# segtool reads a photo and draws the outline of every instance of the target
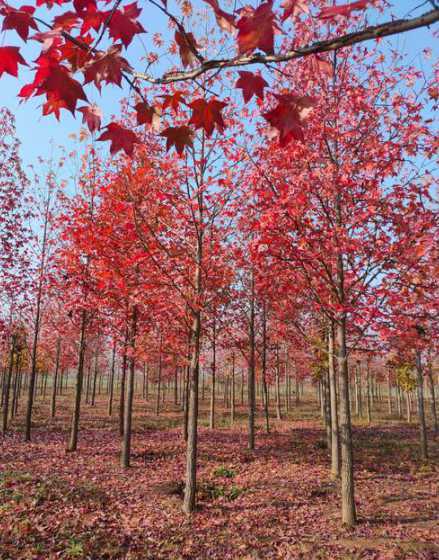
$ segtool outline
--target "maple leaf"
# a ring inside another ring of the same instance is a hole
[[[88,129],[92,132],[100,129],[102,116],[102,110],[96,104],[92,104],[78,109],[83,115],[83,120],[82,122],[87,124]]]
[[[214,11],[216,19],[218,25],[221,29],[230,33],[233,33],[236,28],[236,25],[234,16],[224,11],[220,8],[217,0],[203,0],[211,6]]]
[[[181,126],[177,127],[170,127],[165,130],[159,135],[166,138],[166,149],[168,150],[174,145],[176,150],[179,155],[183,153],[185,146],[192,146],[193,142],[193,132],[190,127],[186,126]]]
[[[238,34],[237,38],[239,54],[244,54],[252,52],[257,48],[267,53],[273,52],[274,44],[274,15],[272,11],[272,0],[262,3],[257,9],[245,9],[244,14],[237,22]]]
[[[146,124],[151,125],[154,129],[158,128],[160,120],[160,116],[155,108],[149,105],[145,102],[138,102],[135,106],[137,120],[137,124],[140,125]]]
[[[73,12],[67,12],[55,17],[53,21],[54,21],[54,28],[57,29],[70,30],[77,25],[79,20],[77,14]]]
[[[89,60],[93,57],[92,53],[84,49],[69,41],[67,41],[59,47],[63,59],[69,62],[72,71],[74,72],[78,70],[83,68]],[[92,42],[92,38],[88,35],[81,37],[82,44],[90,45]]]
[[[239,74],[240,77],[235,84],[235,87],[242,89],[244,101],[246,103],[255,95],[261,99],[263,99],[264,95],[264,88],[269,85],[262,76],[246,71],[240,71]]]
[[[27,65],[27,64],[19,52],[19,47],[5,46],[7,47],[0,47],[0,78],[3,73],[7,73],[17,78],[18,72],[18,64]]]
[[[145,31],[142,25],[137,20],[142,10],[137,5],[137,1],[124,7],[123,10],[116,10],[113,14],[112,11],[104,12],[105,18],[112,16],[108,24],[109,32],[110,37],[115,40],[120,39],[126,48],[132,41],[134,35],[146,32]]]
[[[179,50],[180,57],[182,61],[184,68],[194,63],[197,59],[195,55],[195,52],[197,48],[197,44],[195,39],[192,33],[184,33],[184,34],[177,30],[175,33],[175,40],[178,46]]]
[[[112,122],[106,126],[106,131],[96,140],[101,141],[111,141],[110,153],[114,154],[123,149],[127,155],[132,156],[134,145],[140,143],[140,141],[136,134],[132,131],[116,123]]]
[[[192,110],[192,116],[191,114],[190,124],[194,124],[196,128],[203,128],[206,132],[207,136],[211,136],[212,133],[215,127],[221,132],[224,130],[225,126],[221,113],[222,110],[227,104],[216,99],[206,100],[203,98],[199,98],[188,105]]]
[[[162,106],[164,111],[167,107],[171,107],[176,114],[178,114],[180,105],[185,103],[183,96],[187,93],[182,91],[178,91],[171,95],[164,95],[162,96],[164,100]]]
[[[309,8],[307,4],[307,0],[285,0],[281,3],[281,7],[285,9],[281,19],[283,22],[290,17],[294,15],[300,10],[305,13],[309,13]]]
[[[282,95],[275,95],[279,103],[275,108],[261,115],[270,123],[270,125],[279,131],[279,139],[281,146],[285,146],[293,139],[304,141],[303,124],[309,111],[316,103],[315,99],[308,96],[300,96],[293,94],[284,94]]]
[[[100,54],[92,61],[86,65],[84,75],[84,83],[94,82],[99,91],[101,88],[101,82],[110,83],[114,83],[121,87],[121,83],[123,72],[129,70],[130,67],[126,59],[121,56],[120,57],[121,45],[113,45],[104,53]]]
[[[346,17],[350,17],[351,13],[358,10],[363,10],[367,7],[371,0],[358,0],[358,1],[347,4],[336,6],[327,7],[322,9],[318,16],[321,19],[329,19],[339,15]]]
[[[27,41],[29,34],[29,29],[31,28],[37,30],[38,28],[36,23],[32,16],[35,10],[35,8],[31,6],[23,6],[18,9],[13,9],[8,6],[3,9],[4,17],[2,28],[2,30],[15,30],[20,37],[25,41]]]
[[[38,68],[33,82],[24,86],[19,93],[20,97],[29,97],[33,95],[46,95],[48,103],[46,110],[48,115],[50,107],[65,108],[74,113],[78,99],[87,101],[87,98],[80,83],[72,78],[71,74],[67,68],[58,64],[56,60],[45,54],[38,58]]]
[[[65,101],[55,96],[49,94],[46,101],[43,105],[42,109],[42,113],[45,117],[50,114],[54,114],[57,120],[60,121],[60,109],[68,109]]]
[[[83,22],[81,28],[81,35],[83,35],[91,29],[98,31],[101,26],[106,20],[105,13],[100,12],[95,8],[89,8],[88,10],[79,14],[79,15]]]

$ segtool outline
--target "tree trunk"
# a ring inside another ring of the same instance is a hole
[[[55,369],[52,389],[51,408],[51,417],[54,418],[56,413],[56,397],[58,377],[59,366],[60,356],[61,344],[61,340],[59,337],[57,341],[56,358]]]
[[[12,376],[13,372],[14,362],[14,358],[16,343],[16,338],[13,334],[11,342],[11,347],[9,361],[9,366],[6,375],[4,390],[3,414],[2,423],[2,432],[6,434],[8,427],[8,419],[9,407],[10,389]]]
[[[392,401],[391,388],[391,374],[389,369],[387,377],[388,387],[388,411],[390,416],[392,415],[393,411]]]
[[[337,479],[340,475],[340,445],[338,419],[337,387],[335,366],[334,361],[334,326],[332,320],[331,322],[328,334],[328,357],[329,383],[331,411],[331,475],[332,479]]]
[[[366,401],[367,413],[367,421],[369,425],[370,425],[372,421],[371,402],[371,396],[372,390],[371,383],[370,366],[369,359],[366,364],[366,385],[367,397]]]
[[[111,368],[110,372],[109,387],[108,413],[108,416],[112,416],[113,403],[114,391],[114,384],[115,366],[116,350],[117,344],[115,338],[113,342],[112,355]]]
[[[427,375],[428,377],[428,381],[430,396],[430,402],[434,433],[437,435],[438,433],[438,422],[436,404],[436,398],[435,394],[433,377],[432,372],[432,366],[430,362]]]
[[[160,398],[161,388],[162,366],[162,335],[160,332],[159,353],[158,375],[157,388],[156,410],[156,415],[160,415]]]
[[[428,453],[427,432],[425,416],[424,405],[423,374],[421,356],[421,352],[417,349],[416,356],[417,387],[418,414],[420,435],[420,451],[422,460],[428,460]]]
[[[75,400],[72,418],[70,438],[67,450],[69,452],[73,452],[77,450],[79,426],[80,413],[82,389],[83,382],[84,364],[86,345],[86,331],[87,313],[84,309],[81,314],[81,324],[78,366],[75,390]]]
[[[275,380],[276,386],[275,384],[276,390],[276,416],[278,420],[282,419],[281,409],[280,394],[280,365],[279,352],[279,348],[280,347],[276,346],[276,361]]]
[[[178,367],[176,364],[175,368],[174,377],[174,405],[177,406],[178,404]]]
[[[132,424],[132,415],[134,391],[135,369],[135,352],[136,338],[137,316],[137,309],[135,305],[132,312],[132,320],[130,338],[131,353],[126,400],[126,404],[124,412],[124,425],[121,458],[121,468],[127,468],[130,466],[131,442]]]
[[[197,235],[194,284],[196,305],[192,312],[191,343],[191,357],[189,373],[189,396],[187,430],[186,469],[185,485],[183,505],[183,511],[188,514],[192,513],[195,509],[196,505],[196,479],[197,471],[198,409],[199,375],[199,364],[201,333],[201,312],[200,305],[203,289],[202,280],[203,250],[203,233],[201,228]],[[202,192],[199,196],[199,203],[200,221],[202,221]]]
[[[216,388],[216,320],[214,316],[213,323],[212,351],[212,366],[211,389],[210,416],[210,421],[209,423],[210,429],[214,429],[215,425],[215,410]]]
[[[119,411],[119,432],[120,436],[123,436],[124,424],[124,419],[125,415],[124,411],[125,407],[125,388],[126,382],[127,360],[128,331],[128,326],[126,326],[125,331],[125,335],[123,349],[122,365],[122,369],[120,383]]]
[[[98,349],[96,349],[95,355],[95,359],[93,377],[92,393],[91,400],[91,406],[95,406],[96,389],[96,385],[98,372]]]
[[[266,432],[269,433],[270,432],[269,419],[269,409],[268,396],[266,376],[266,364],[267,342],[267,325],[266,308],[266,304],[264,301],[263,305],[262,328],[263,329],[262,336],[262,375],[263,397],[265,420],[266,428]]]
[[[252,451],[255,447],[255,302],[254,279],[253,270],[251,274],[250,299],[249,334],[249,348],[247,390],[248,388],[248,448]]]

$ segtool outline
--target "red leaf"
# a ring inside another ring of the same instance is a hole
[[[38,28],[35,21],[32,16],[35,10],[35,8],[31,6],[23,6],[18,9],[14,9],[8,6],[6,6],[3,11],[4,15],[2,30],[15,30],[20,37],[25,41],[28,39],[30,28],[37,30]]]
[[[183,153],[185,146],[192,146],[193,142],[193,131],[189,127],[185,126],[181,126],[177,127],[170,127],[165,130],[159,135],[166,138],[166,149],[168,150],[174,145],[176,150],[179,155]]]
[[[151,126],[156,129],[158,124],[160,120],[160,116],[157,112],[155,108],[149,105],[145,102],[140,102],[135,105],[135,107],[137,118],[137,124],[140,125],[147,124]]]
[[[18,64],[27,65],[27,64],[19,52],[19,47],[5,46],[7,47],[0,47],[0,78],[5,72],[17,78],[18,72]]]
[[[352,12],[358,10],[364,10],[370,2],[370,0],[358,0],[358,1],[347,4],[337,6],[333,6],[322,9],[318,16],[321,19],[329,19],[333,17],[338,15],[346,17],[350,17]]]
[[[255,10],[251,8],[245,10],[243,15],[237,23],[238,31],[237,41],[239,54],[245,54],[253,51],[258,48],[266,53],[273,53],[274,43],[274,15],[272,11],[272,0],[263,3]]]
[[[194,63],[196,60],[195,52],[197,48],[197,44],[195,39],[192,33],[186,33],[184,34],[177,30],[175,33],[175,40],[179,48],[180,57],[182,61],[184,68]]]
[[[121,86],[123,71],[129,70],[130,67],[126,59],[120,56],[121,45],[114,45],[108,49],[108,51],[99,55],[91,62],[87,64],[84,74],[85,79],[84,84],[93,81],[98,89],[101,90],[101,82],[109,83],[113,83]]]
[[[208,101],[200,97],[188,105],[192,109],[192,113],[190,123],[195,125],[196,128],[203,128],[206,132],[207,136],[211,136],[212,132],[216,126],[221,133],[224,129],[225,125],[221,113],[222,110],[227,104],[216,99],[212,99]]]
[[[86,11],[79,14],[83,22],[81,28],[81,35],[85,34],[91,29],[98,31],[102,24],[106,21],[106,17],[105,13],[96,10],[96,8],[91,8]]]
[[[175,113],[179,113],[179,105],[185,103],[183,96],[187,93],[182,91],[178,91],[171,95],[166,95],[162,96],[164,99],[162,107],[164,111],[167,107],[171,107]]]
[[[232,33],[236,29],[236,25],[234,16],[220,9],[219,5],[217,0],[204,0],[211,6],[214,11],[217,23],[220,28],[225,31]]]
[[[242,89],[244,101],[246,103],[255,95],[261,99],[263,99],[264,95],[264,88],[269,86],[268,84],[262,76],[245,71],[240,71],[239,74],[240,78],[236,81],[235,87]]]
[[[279,132],[279,141],[282,146],[286,145],[293,139],[304,141],[303,128],[303,124],[306,118],[306,110],[312,108],[316,103],[313,98],[306,96],[300,96],[292,94],[275,95],[279,102],[275,108],[261,115],[268,121],[272,127],[276,128]]]
[[[96,104],[92,104],[92,105],[79,108],[78,110],[83,114],[83,123],[86,123],[91,133],[95,131],[95,130],[99,130],[101,125],[102,111]]]
[[[54,18],[54,29],[60,29],[68,31],[72,29],[72,28],[76,26],[79,20],[77,15],[73,12],[66,12]]]
[[[134,147],[134,144],[140,143],[140,141],[134,132],[116,123],[111,123],[106,126],[107,130],[96,140],[101,141],[111,141],[110,153],[114,154],[123,149],[128,156],[132,155]]]
[[[145,31],[142,25],[137,20],[141,12],[137,5],[137,1],[124,7],[123,10],[117,10],[113,13],[108,25],[110,37],[115,40],[120,39],[126,48],[132,41],[134,35],[146,32]],[[111,11],[105,12],[105,17],[110,16]]]
[[[48,99],[61,101],[65,103],[65,107],[73,113],[75,111],[77,102],[79,99],[87,101],[87,98],[80,83],[72,78],[70,72],[62,66],[51,66],[48,71],[48,77],[40,83],[37,89],[36,95],[46,94]]]

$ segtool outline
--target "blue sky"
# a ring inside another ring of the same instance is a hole
[[[3,74],[0,83],[0,105],[8,107],[16,116],[17,132],[22,145],[21,155],[25,165],[35,163],[39,156],[49,157],[54,145],[64,145],[69,152],[78,145],[70,137],[73,133],[78,133],[81,126],[80,115],[75,118],[66,111],[62,111],[60,123],[54,116],[45,117],[41,116],[40,99],[32,99],[25,103],[20,103],[17,94],[22,85],[31,80],[29,70],[22,67],[18,80]],[[433,61],[437,59],[438,51],[437,40],[434,40],[432,30],[422,29],[386,39],[383,44],[383,49],[390,45],[410,54],[409,60],[414,59],[415,64],[422,64],[427,71],[431,68]],[[149,33],[134,41],[130,47],[126,56],[133,66],[140,69],[137,62],[145,53],[152,32],[158,29],[163,30],[163,19],[145,4],[142,22]],[[117,114],[119,110],[119,100],[128,92],[112,86],[103,88],[101,97],[95,89],[90,90],[89,100],[94,101],[104,110],[104,122],[108,122],[112,114]],[[392,11],[400,17],[406,16],[409,11],[421,3],[414,0],[397,0]],[[13,32],[3,33],[1,44],[22,44]],[[430,60],[421,54],[425,48],[433,48],[433,54]],[[430,9],[427,1],[423,6],[413,13],[418,14]],[[30,42],[23,50],[33,54],[37,52]],[[380,15],[377,20],[384,20],[384,16]],[[199,4],[202,0],[196,0],[195,4]],[[12,2],[15,6],[22,3]],[[142,0],[138,3],[142,7]]]

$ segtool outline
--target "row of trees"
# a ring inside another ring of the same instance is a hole
[[[424,408],[424,378],[431,379],[431,403],[434,408],[434,365],[437,335],[438,218],[432,193],[431,163],[436,147],[428,113],[436,98],[431,84],[421,72],[405,65],[398,55],[391,52],[383,69],[384,54],[362,48],[284,66],[272,96],[264,102],[256,87],[257,103],[240,112],[232,97],[226,106],[207,100],[209,89],[226,90],[221,75],[185,86],[185,97],[210,103],[205,122],[198,127],[194,102],[187,104],[176,85],[166,86],[161,103],[162,112],[172,111],[173,126],[181,132],[178,142],[172,139],[180,158],[165,154],[153,130],[147,128],[139,141],[130,140],[131,159],[108,159],[99,153],[93,138],[84,155],[75,195],[60,187],[60,166],[52,163],[39,188],[40,198],[26,199],[27,185],[11,135],[13,119],[3,111],[5,157],[15,161],[14,174],[3,164],[5,208],[15,225],[8,225],[4,242],[11,257],[2,268],[3,427],[6,431],[10,412],[16,413],[20,391],[26,388],[25,438],[32,439],[32,417],[39,373],[52,374],[52,404],[69,373],[75,384],[68,452],[78,451],[82,398],[94,401],[102,368],[106,371],[110,413],[118,396],[123,467],[130,466],[132,411],[137,378],[142,380],[142,396],[153,369],[158,412],[164,385],[173,379],[178,401],[183,404],[187,457],[183,510],[189,513],[195,509],[200,371],[207,371],[211,402],[210,425],[215,426],[219,371],[231,381],[223,391],[234,409],[235,376],[243,376],[248,420],[248,448],[254,450],[257,386],[269,428],[269,392],[274,390],[277,416],[299,396],[303,380],[312,379],[318,388],[331,453],[331,476],[341,479],[343,523],[350,526],[356,522],[350,396],[355,393],[358,412],[362,405],[360,371],[365,372],[368,415],[389,370],[403,389],[402,371],[415,372],[422,458],[428,458],[426,415]],[[112,140],[126,144],[128,131],[139,114],[132,112],[130,99]],[[271,128],[261,124],[244,125],[258,104]],[[196,125],[188,142],[187,121]]]

